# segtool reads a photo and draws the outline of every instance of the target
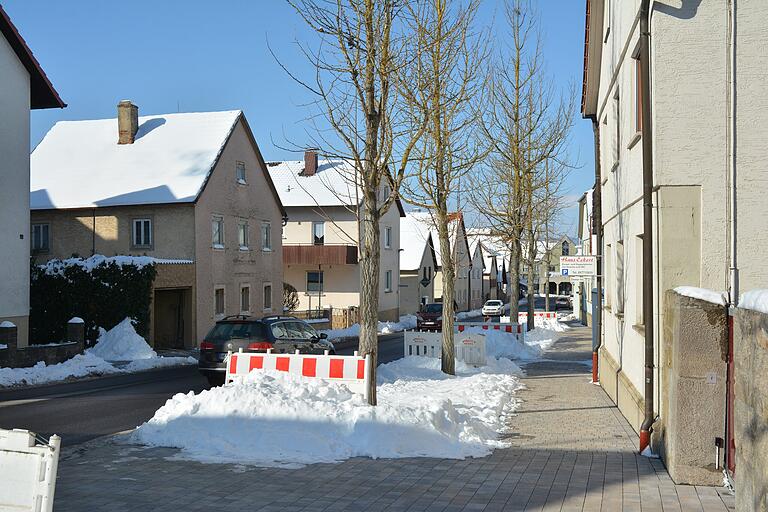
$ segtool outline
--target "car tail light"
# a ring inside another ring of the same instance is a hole
[[[215,348],[213,343],[204,341],[200,345],[200,350],[214,350],[214,348]]]
[[[273,347],[272,343],[266,342],[256,342],[248,345],[247,348],[250,350],[263,350],[272,349]]]

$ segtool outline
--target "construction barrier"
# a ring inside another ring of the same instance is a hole
[[[454,338],[455,359],[474,366],[483,366],[487,364],[485,341],[485,335],[476,333],[457,333]],[[404,336],[404,353],[406,357],[410,356],[441,357],[442,351],[442,333],[410,331],[405,331]]]
[[[46,442],[38,437],[35,433],[22,429],[6,430],[0,429],[0,510],[47,512],[52,511],[60,447],[60,438],[55,434]]]
[[[557,319],[557,312],[547,311],[534,311],[534,317],[536,318]],[[518,312],[518,320],[521,324],[527,320],[528,312]]]
[[[246,352],[228,353],[226,361],[226,375],[225,382],[228,383],[245,376],[253,370],[273,370],[285,372],[305,378],[311,378],[344,383],[354,392],[363,394],[367,402],[371,375],[370,368],[370,356],[360,357],[356,351],[353,356],[331,355],[326,351],[324,355],[310,354],[300,354],[297,350],[295,354],[274,353],[269,349],[265,352],[252,353]]]

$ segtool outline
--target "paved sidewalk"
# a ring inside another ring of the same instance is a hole
[[[635,455],[637,436],[600,388],[589,383],[589,330],[577,327],[565,333],[544,360],[527,366],[526,389],[518,395],[525,403],[512,421],[511,448],[498,450],[486,458],[461,460],[423,459],[376,460],[357,458],[338,464],[318,464],[299,469],[257,469],[234,465],[209,465],[172,459],[178,450],[123,446],[107,438],[65,452],[60,462],[55,511],[201,510],[328,511],[473,511],[564,510],[613,511],[622,510],[665,511],[670,510],[725,511],[733,508],[733,498],[715,488],[678,486],[672,482],[660,462]]]

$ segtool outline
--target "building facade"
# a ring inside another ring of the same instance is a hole
[[[136,108],[129,102],[120,102],[118,120],[58,122],[32,153],[32,214],[33,254],[38,262],[92,254],[149,256],[157,259],[157,276],[154,284],[149,341],[156,348],[192,348],[199,343],[218,318],[235,314],[262,315],[282,312],[282,259],[281,230],[285,213],[244,115],[239,111],[136,117],[133,123],[129,111]]]
[[[400,219],[400,236],[401,244],[400,269],[400,306],[401,314],[414,314],[419,311],[422,305],[434,302],[434,295],[435,273],[438,266],[434,248],[434,243],[429,227],[406,212],[406,216]]]
[[[651,144],[653,178],[652,189],[653,298],[655,409],[662,410],[659,388],[659,367],[665,356],[661,342],[664,323],[663,297],[667,290],[684,285],[722,291],[767,287],[761,255],[768,242],[761,215],[766,189],[764,138],[758,128],[768,122],[768,98],[761,89],[768,76],[768,55],[765,51],[764,21],[768,15],[768,3],[740,1],[736,18],[735,49],[730,43],[731,3],[685,2],[678,6],[652,2],[650,21],[650,98],[643,97],[639,47],[639,1],[593,0],[587,1],[587,30],[582,111],[598,128],[602,216],[604,296],[602,338],[599,362],[601,384],[636,430],[641,426],[645,401],[644,390],[644,320],[642,280],[644,232],[643,217],[643,142]],[[650,105],[651,141],[642,141],[643,105]],[[729,207],[729,191],[736,189],[736,210]],[[739,272],[736,283],[729,276],[729,268],[735,264]],[[731,122],[735,128],[736,147],[730,143]],[[729,56],[734,50],[737,69],[731,69]],[[731,102],[731,84],[736,92],[735,111]],[[731,260],[730,251],[735,242],[736,261]],[[729,237],[735,226],[738,238]],[[731,181],[731,171],[735,171],[736,181]]]
[[[2,82],[0,89],[0,156],[0,229],[0,259],[3,263],[0,272],[0,323],[8,322],[16,326],[17,346],[21,348],[27,346],[29,334],[30,244],[29,184],[30,180],[30,110],[50,108],[62,108],[66,106],[60,98],[22,37],[0,5],[0,75]]]

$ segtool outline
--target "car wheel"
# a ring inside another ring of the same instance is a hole
[[[206,375],[208,382],[211,387],[221,386],[224,384],[226,376],[223,372],[221,373],[213,373]]]

